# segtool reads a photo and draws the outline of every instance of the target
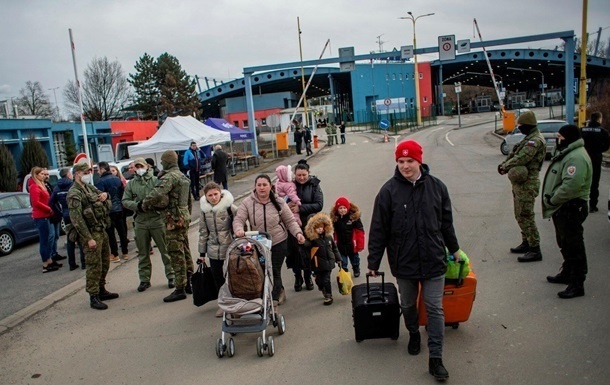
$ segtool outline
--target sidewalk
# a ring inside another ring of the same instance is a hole
[[[262,173],[268,174],[274,180],[276,179],[275,172],[275,168],[281,164],[290,164],[294,167],[300,159],[309,159],[313,157],[325,147],[325,142],[320,142],[319,148],[313,149],[313,155],[309,156],[292,154],[287,157],[268,160],[261,159],[259,167],[250,167],[248,171],[243,171],[228,180],[229,189],[234,196],[236,204],[253,190],[256,176]],[[5,318],[0,321],[0,335],[15,327],[29,318],[74,294],[84,291],[86,281],[84,276],[67,285],[30,305]],[[199,202],[194,202],[193,206],[191,226],[189,230],[189,236],[192,240],[191,247],[191,253],[196,252],[197,248],[196,240],[200,215]],[[135,242],[129,242],[129,253],[131,257],[129,260],[121,263],[111,263],[108,274],[111,275],[115,269],[120,269],[136,260]],[[128,236],[133,240],[133,230],[130,230]]]

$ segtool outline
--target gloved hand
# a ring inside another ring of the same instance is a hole
[[[504,170],[501,164],[499,166],[498,164],[497,170],[500,175],[503,175],[507,173],[508,172]]]
[[[545,194],[544,197],[545,203],[550,206],[552,206],[551,199],[552,196],[549,194]]]
[[[144,211],[143,207],[142,206],[142,202],[138,202],[137,207],[137,211],[141,213],[145,212]]]
[[[205,258],[206,254],[205,253],[201,253],[200,252],[199,257],[196,262],[198,265],[205,262]]]

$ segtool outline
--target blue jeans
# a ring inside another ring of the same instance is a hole
[[[51,257],[54,257],[58,255],[57,248],[58,244],[58,240],[60,236],[60,222],[56,223],[51,223],[49,220],[49,240],[50,248],[49,252]]]
[[[39,219],[34,219],[35,224],[38,231],[39,237],[39,252],[43,263],[47,262],[51,258],[50,251],[50,224],[48,218],[43,218]]]
[[[397,278],[397,281],[400,294],[401,306],[404,318],[405,325],[410,333],[416,333],[419,329],[417,302],[420,284],[421,284],[421,294],[423,298],[427,313],[428,321],[427,329],[428,333],[428,346],[430,358],[442,358],[444,333],[445,325],[442,303],[444,288],[444,275],[426,280],[410,280]]]
[[[348,265],[348,258],[351,263],[353,269],[358,270],[359,270],[360,266],[360,260],[359,255],[358,253],[354,253],[349,255],[345,255],[341,254],[342,261],[342,265],[343,269],[347,271]]]
[[[75,254],[76,246],[77,244],[68,240],[67,242],[67,246],[68,262],[70,267],[72,267],[76,266]],[[85,267],[86,266],[85,261],[85,257],[84,252],[82,247],[78,243],[78,247],[80,251],[80,255],[81,267]]]

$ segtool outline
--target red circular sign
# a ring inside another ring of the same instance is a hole
[[[74,166],[75,165],[82,162],[88,162],[87,155],[84,153],[79,153],[75,158],[73,162]]]
[[[451,43],[447,42],[443,44],[442,47],[444,51],[449,51],[451,49],[452,45]]]

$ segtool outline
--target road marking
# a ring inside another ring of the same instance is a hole
[[[431,132],[434,132],[445,128],[443,127],[439,127],[437,128],[432,130]]]
[[[452,146],[454,146],[454,144],[450,141],[449,137],[449,133],[452,131],[450,131],[446,133],[445,138],[448,143]]]

